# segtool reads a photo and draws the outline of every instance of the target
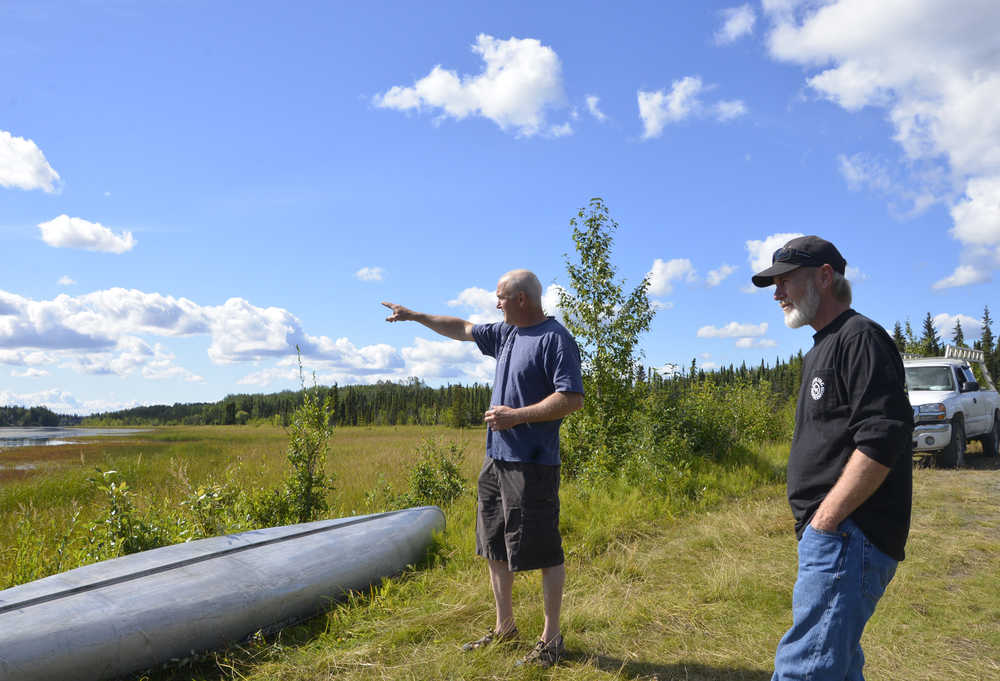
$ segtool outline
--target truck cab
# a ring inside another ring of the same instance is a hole
[[[904,357],[907,389],[914,416],[913,448],[915,453],[927,453],[935,456],[939,464],[948,467],[962,467],[965,463],[965,447],[969,438],[982,442],[984,454],[997,457],[1000,440],[1000,396],[993,387],[988,373],[984,374],[990,385],[987,389],[979,385],[968,361],[981,361],[982,353],[962,348],[948,347],[945,357],[925,358]]]

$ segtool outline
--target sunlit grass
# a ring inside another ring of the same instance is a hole
[[[636,679],[666,681],[768,681],[775,645],[791,621],[791,590],[796,570],[795,539],[782,484],[769,484],[704,510],[649,520],[660,509],[652,499],[648,514],[638,511],[628,489],[611,489],[603,500],[569,482],[563,488],[564,518],[571,521],[565,537],[569,554],[563,625],[569,652],[563,664],[548,672],[514,668],[514,661],[528,649],[542,624],[538,574],[518,576],[514,589],[522,641],[512,647],[462,654],[460,644],[492,625],[491,595],[482,563],[470,555],[471,512],[450,517],[442,565],[388,583],[372,595],[341,606],[295,633],[242,652],[225,654],[222,666],[208,664],[192,676],[176,671],[158,674],[155,679],[359,679]],[[997,593],[995,568],[1000,562],[1000,473],[996,470],[960,471],[917,470],[914,518],[908,554],[866,632],[867,678],[905,681],[997,679],[1000,672],[1000,597]]]
[[[428,681],[440,679],[603,679],[768,681],[775,644],[791,622],[791,590],[796,568],[795,541],[781,477],[787,443],[759,447],[722,464],[706,460],[695,465],[682,485],[655,493],[619,482],[596,487],[565,480],[562,489],[562,518],[568,573],[563,622],[569,652],[562,665],[548,672],[515,668],[513,663],[529,649],[542,624],[538,573],[517,576],[514,594],[522,639],[511,647],[462,654],[459,646],[493,624],[492,598],[483,562],[474,556],[474,498],[471,490],[447,509],[448,526],[429,567],[389,581],[304,624],[146,675],[153,681],[246,679],[303,681],[371,679]],[[996,586],[996,568],[1000,563],[1000,472],[994,464],[972,470],[916,469],[913,523],[907,556],[866,632],[867,678],[907,681],[1000,679],[1000,593]],[[39,528],[58,537],[77,502],[83,511],[89,502],[79,483],[95,465],[116,466],[134,478],[145,504],[158,504],[180,486],[170,468],[183,458],[191,478],[243,475],[248,484],[277,484],[284,472],[285,433],[279,428],[249,427],[166,429],[132,443],[90,445],[85,463],[68,457],[53,474],[62,482],[54,485],[43,476],[0,485],[6,528],[17,511],[6,495],[17,489],[21,502],[31,501],[31,485],[43,491],[46,512],[32,511]],[[481,464],[483,432],[411,427],[337,429],[328,462],[336,478],[335,515],[365,507],[366,492],[383,481],[402,491],[423,437],[466,443],[463,470],[471,484]]]

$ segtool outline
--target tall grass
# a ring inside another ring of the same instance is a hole
[[[375,678],[390,681],[436,681],[440,679],[555,679],[671,681],[768,681],[776,643],[791,622],[791,592],[796,570],[794,532],[782,485],[745,483],[729,488],[738,495],[724,500],[654,499],[623,483],[612,485],[602,493],[578,481],[568,481],[562,491],[568,577],[562,622],[569,653],[562,664],[549,671],[515,669],[514,662],[527,651],[543,624],[538,574],[519,575],[513,593],[522,639],[509,646],[463,654],[459,645],[493,623],[492,597],[483,562],[472,555],[473,502],[468,495],[449,508],[448,525],[432,567],[394,579],[336,606],[327,614],[277,635],[146,675],[148,681],[220,680],[357,681]],[[995,588],[995,566],[1000,560],[1000,470],[981,471],[915,470],[915,510],[908,553],[866,632],[867,678],[895,681],[977,681],[999,677],[1000,669],[1000,599]],[[787,449],[777,445],[765,447],[761,458],[780,462]]]
[[[260,526],[261,510],[252,505],[285,485],[289,473],[287,432],[274,426],[208,427],[167,428],[115,440],[94,439],[83,445],[26,448],[0,453],[0,464],[31,463],[35,468],[30,476],[0,481],[0,589],[117,554],[115,549],[140,550],[165,543]],[[385,484],[402,494],[410,489],[410,472],[423,454],[419,443],[429,441],[458,453],[470,462],[463,475],[469,479],[478,464],[464,454],[470,447],[470,433],[441,427],[402,426],[342,429],[330,442],[326,473],[340,482],[337,491],[328,490],[326,516],[335,517],[380,510],[385,504],[372,505],[372,490]]]
[[[482,561],[474,556],[474,496],[468,486],[447,508],[448,526],[425,569],[409,573],[337,605],[325,615],[267,638],[257,637],[235,647],[172,664],[140,676],[148,681],[173,681],[369,679],[408,680],[524,678],[768,681],[774,646],[790,622],[791,588],[795,573],[795,541],[780,474],[787,452],[787,444],[765,444],[737,450],[723,460],[703,456],[675,489],[631,483],[625,476],[598,486],[583,479],[563,481],[562,520],[568,571],[563,626],[569,651],[565,662],[549,672],[516,669],[512,663],[529,648],[543,621],[537,574],[518,576],[514,593],[522,640],[507,648],[462,654],[459,645],[492,624],[492,596]],[[990,679],[1000,677],[1000,598],[995,587],[995,566],[1000,563],[1000,472],[995,465],[984,470],[915,470],[915,511],[908,554],[865,634],[869,678],[909,681]],[[283,430],[247,427],[171,429],[143,436],[141,441],[88,445],[84,455],[51,460],[53,474],[85,481],[62,499],[49,484],[41,505],[15,506],[4,515],[4,575],[9,568],[10,546],[20,547],[27,573],[33,561],[56,567],[59,546],[98,512],[85,479],[97,464],[122,471],[135,493],[136,509],[170,508],[189,491],[176,474],[177,463],[186,462],[189,483],[243,476],[249,484],[278,485],[284,476],[286,438]],[[482,432],[410,427],[337,430],[328,464],[340,483],[330,513],[363,512],[379,485],[409,491],[409,477],[420,460],[434,461],[419,445],[429,437],[437,443],[437,455],[458,450],[457,469],[466,482],[473,480],[482,460]],[[15,487],[28,497],[29,480],[0,486],[3,503]]]

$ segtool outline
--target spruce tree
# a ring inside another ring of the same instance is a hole
[[[940,339],[933,324],[933,319],[928,311],[923,322],[923,332],[919,342],[920,350],[920,354],[924,356],[932,357],[940,355],[942,351]]]
[[[906,352],[906,342],[900,322],[896,320],[893,333],[893,340],[897,347],[900,353]]]
[[[967,347],[965,341],[963,331],[959,320],[956,316],[956,321],[955,326],[953,330],[953,344],[957,347]]]
[[[905,351],[914,354],[921,354],[919,343],[916,341],[909,319],[905,320],[905,330],[904,334],[905,338]]]
[[[984,355],[984,361],[991,375],[995,381],[998,377],[998,368],[1000,368],[1000,353],[995,352],[995,347],[994,338],[991,327],[992,321],[990,317],[988,305],[984,307],[984,312],[982,320],[982,331],[980,344]]]

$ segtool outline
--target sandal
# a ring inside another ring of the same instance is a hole
[[[500,643],[512,640],[518,636],[518,630],[516,625],[503,632],[497,632],[492,628],[482,637],[474,641],[467,643],[462,646],[462,650],[466,652],[488,646],[494,643]]]

